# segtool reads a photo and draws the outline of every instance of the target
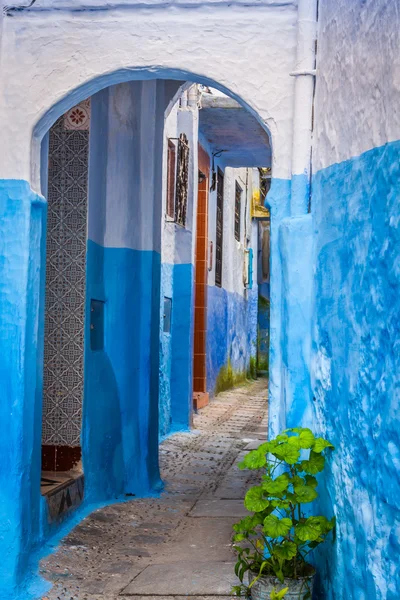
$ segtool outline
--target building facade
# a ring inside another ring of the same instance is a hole
[[[4,6],[1,19],[0,124],[4,151],[0,165],[0,374],[1,388],[0,547],[4,558],[0,567],[0,596],[13,597],[24,584],[34,552],[54,532],[40,494],[42,444],[49,464],[83,462],[85,503],[107,502],[126,494],[143,494],[159,489],[158,437],[189,426],[193,388],[199,403],[245,372],[253,355],[257,287],[250,288],[251,252],[260,233],[248,213],[257,177],[253,167],[271,167],[271,187],[265,200],[270,214],[270,294],[269,411],[271,435],[288,426],[309,425],[337,446],[328,467],[322,500],[326,512],[338,516],[337,542],[321,554],[317,597],[339,600],[398,600],[400,587],[397,560],[399,546],[398,325],[399,271],[398,175],[400,126],[398,99],[400,30],[397,4],[388,0],[297,0],[211,1],[110,2],[103,8],[94,0],[37,0],[30,4],[15,0],[15,6]],[[255,136],[239,147],[241,163],[235,153],[236,143],[224,147],[232,132],[227,118],[221,144],[221,123],[209,98],[199,111],[188,91],[193,82],[225,92],[268,134],[271,164],[254,161]],[[175,195],[181,199],[172,220],[168,204],[168,167],[177,174]],[[63,371],[64,350],[75,365],[65,387],[55,385]],[[54,295],[46,294],[46,282],[53,282]],[[187,169],[175,170],[178,159]],[[66,230],[74,234],[66,244]],[[76,497],[83,491],[77,482]]]

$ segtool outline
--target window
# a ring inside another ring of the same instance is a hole
[[[216,245],[215,268],[215,284],[221,288],[222,283],[222,261],[223,239],[223,215],[224,193],[224,177],[222,171],[218,168],[217,179],[217,199],[216,222]]]
[[[176,178],[176,188],[175,211],[175,222],[184,227],[186,223],[187,202],[188,196],[188,184],[189,162],[189,147],[187,138],[185,134],[181,134],[178,141],[177,163]]]
[[[175,204],[176,182],[176,146],[173,140],[168,139],[167,169],[167,187],[166,210],[166,216],[171,219],[175,221]]]
[[[235,216],[234,229],[235,239],[240,242],[240,232],[241,210],[241,205],[242,189],[236,181],[235,184]]]

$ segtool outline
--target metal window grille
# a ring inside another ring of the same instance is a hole
[[[234,229],[235,239],[240,242],[240,237],[241,205],[242,189],[238,183],[239,182],[235,182],[235,216]]]
[[[222,171],[218,168],[217,179],[217,200],[216,223],[216,244],[215,267],[215,283],[218,287],[222,285],[222,262],[223,240],[223,215],[224,193],[224,177]]]
[[[167,187],[166,210],[166,216],[171,219],[175,221],[175,205],[176,183],[176,145],[172,139],[168,139],[167,171]]]
[[[187,203],[188,195],[188,185],[189,163],[189,147],[186,135],[182,133],[179,138],[178,143],[176,181],[175,213],[175,222],[184,227],[186,224]]]

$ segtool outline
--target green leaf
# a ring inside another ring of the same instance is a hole
[[[285,588],[277,592],[275,588],[271,591],[270,600],[284,600],[284,598],[289,589],[288,587]]]
[[[300,486],[295,486],[294,491],[296,495],[296,500],[300,503],[307,503],[311,502],[317,498],[318,494],[314,488],[307,486],[304,485]]]
[[[299,450],[301,447],[300,440],[298,436],[292,436],[288,439],[287,443],[292,446]]]
[[[303,471],[309,474],[314,475],[322,471],[324,467],[325,463],[325,457],[320,454],[311,451],[310,454],[309,459],[301,462],[301,467]]]
[[[314,443],[315,439],[313,434],[311,430],[309,429],[303,429],[300,434],[299,437],[299,441],[302,449],[308,449],[312,447]]]
[[[248,538],[247,537],[245,534],[239,533],[233,536],[233,541],[236,543],[244,540]]]
[[[263,517],[257,514],[252,516],[249,515],[242,519],[237,523],[233,525],[233,530],[238,533],[249,533],[253,531],[257,525],[263,524]]]
[[[265,453],[259,449],[255,450],[251,450],[244,458],[242,462],[238,465],[240,469],[247,469],[254,470],[265,467],[267,461]]]
[[[281,442],[285,442],[287,441],[289,436],[285,433],[280,433],[282,434],[277,435],[275,439],[276,441]]]
[[[266,481],[262,484],[262,488],[268,493],[273,495],[278,494],[286,490],[289,484],[289,475],[285,473],[279,476],[273,480],[271,479]]]
[[[271,514],[265,518],[264,523],[264,533],[271,538],[275,538],[287,535],[293,525],[292,520],[286,517],[280,519],[275,515]]]
[[[290,504],[289,501],[280,499],[275,499],[270,501],[271,506],[275,508],[279,508],[284,510],[288,510],[290,508]]]
[[[317,480],[314,476],[310,475],[307,474],[305,477],[306,484],[311,487],[316,488],[318,484]]]
[[[330,520],[323,516],[314,516],[312,518],[314,522],[319,524],[321,531],[322,534],[326,534],[330,532],[334,527],[336,522],[335,517],[334,517]]]
[[[247,510],[255,512],[261,512],[269,506],[269,501],[264,498],[264,492],[262,487],[255,486],[249,489],[245,496],[244,504]]]
[[[273,551],[273,555],[284,560],[289,560],[295,557],[297,553],[297,547],[295,543],[291,541],[285,540],[280,544],[274,547]]]
[[[239,586],[233,586],[231,590],[231,595],[240,597],[241,595],[242,597],[242,586],[238,585]]]
[[[321,523],[320,525],[319,517],[310,517],[303,522],[298,523],[295,528],[295,533],[298,538],[303,541],[313,541],[320,537],[322,533]]]
[[[316,438],[313,447],[313,451],[317,453],[321,453],[324,449],[329,448],[335,449],[334,448],[334,446],[327,440],[321,437],[317,437],[319,438]]]
[[[298,460],[300,456],[300,450],[293,446],[287,443],[279,445],[275,450],[274,448],[273,454],[288,464],[295,464]]]

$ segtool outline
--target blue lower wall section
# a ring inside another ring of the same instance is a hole
[[[290,209],[291,187],[291,180],[272,178],[271,187],[266,197],[265,205],[270,208],[271,219],[270,240],[270,279],[271,283],[270,294],[270,340],[269,363],[269,433],[272,437],[276,435],[286,427],[286,416],[284,412],[284,384],[282,360],[282,354],[284,343],[284,324],[282,312],[283,303],[282,301],[285,291],[283,283],[282,260],[279,244],[280,226],[283,219],[288,217]]]
[[[89,501],[115,497],[123,493],[139,495],[149,492],[159,482],[158,463],[158,393],[159,297],[160,255],[156,252],[114,248],[104,248],[89,240],[87,256],[87,311],[85,341],[85,389],[83,409],[82,448],[86,488],[86,496]],[[90,348],[90,299],[105,300],[104,350],[94,351]]]
[[[325,544],[319,555],[320,580],[318,598],[329,600],[398,600],[400,593],[399,557],[400,553],[400,409],[399,402],[400,372],[399,320],[400,310],[400,141],[369,151],[357,158],[332,166],[317,173],[313,181],[313,204],[315,236],[315,293],[312,369],[316,427],[326,434],[336,447],[328,473],[322,501],[324,510],[329,514],[334,510],[339,524],[336,545]]]
[[[310,213],[302,216],[283,219],[280,226],[280,234],[279,245],[282,264],[282,324],[283,328],[282,347],[282,372],[284,383],[281,411],[285,414],[285,427],[297,427],[303,424],[307,426],[312,419],[313,407],[312,409],[310,378],[311,327],[310,329],[312,305],[313,277],[312,259],[313,243],[312,218]]]
[[[160,436],[163,437],[174,431],[189,429],[192,406],[193,337],[193,286],[194,270],[192,264],[174,264],[162,263],[161,292],[161,312],[163,313],[163,297],[172,298],[171,333],[164,333],[162,319],[160,325],[160,388],[159,407],[160,419],[159,428]]]
[[[83,407],[82,448],[85,479],[85,501],[75,517],[68,517],[63,533],[91,508],[115,498],[125,498],[126,494],[145,495],[160,488],[158,465],[158,398],[160,303],[160,257],[159,253],[102,247],[89,240],[87,251],[87,312],[85,338],[85,383]],[[47,504],[40,494],[44,299],[46,202],[32,191],[26,181],[4,181],[0,181],[0,214],[1,220],[0,255],[0,379],[2,390],[0,413],[2,425],[0,475],[0,552],[3,558],[0,567],[0,598],[28,598],[43,595],[46,585],[36,575],[39,549],[49,537],[60,531],[60,524],[47,525]],[[104,349],[93,351],[90,346],[90,299],[105,301],[104,326]]]
[[[36,360],[38,346],[39,308],[44,285],[40,267],[44,259],[44,247],[42,233],[45,229],[46,202],[31,190],[27,182],[19,180],[0,180],[0,220],[1,224],[0,249],[0,378],[1,387],[0,418],[2,430],[0,442],[0,553],[2,558],[0,566],[0,598],[13,598],[19,585],[27,572],[29,555],[41,539],[40,522],[40,463],[41,441],[41,394],[37,392],[41,379]]]
[[[206,345],[207,361],[207,391],[214,395],[215,387],[220,370],[230,362],[234,372],[245,374],[249,366],[251,356],[256,357],[257,306],[257,287],[250,291],[248,300],[236,293],[229,292],[223,288],[215,286],[208,286],[207,307],[207,341]]]

